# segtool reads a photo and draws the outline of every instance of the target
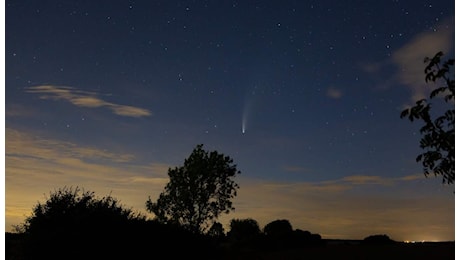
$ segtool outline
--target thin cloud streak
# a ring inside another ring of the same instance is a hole
[[[358,175],[354,175],[352,176],[348,176],[341,179],[341,181],[352,184],[353,185],[368,185],[372,184],[379,185],[388,185],[393,184],[394,180],[389,178],[384,178],[380,176],[376,176]]]
[[[91,108],[105,107],[111,110],[115,114],[122,116],[132,117],[136,117],[151,116],[152,114],[149,110],[132,106],[122,105],[108,102],[98,97],[96,93],[92,92],[78,90],[72,87],[61,86],[45,85],[35,86],[26,88],[26,92],[30,93],[39,94],[41,99],[60,100],[65,100],[71,103],[76,106]]]

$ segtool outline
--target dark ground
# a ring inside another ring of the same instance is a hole
[[[256,259],[260,260],[283,259],[331,259],[352,260],[379,259],[428,260],[442,260],[455,259],[455,242],[431,242],[429,243],[417,243],[413,244],[399,243],[388,245],[374,245],[352,244],[330,244],[319,246],[307,247],[299,249],[295,249],[266,252],[253,251],[241,252],[231,252],[221,259]]]
[[[370,245],[361,243],[359,240],[342,240],[338,241],[332,240],[324,240],[324,243],[320,245],[308,245],[304,247],[292,249],[278,249],[276,250],[268,248],[263,249],[223,247],[209,255],[213,259],[220,259],[224,260],[237,259],[265,260],[278,259],[339,259],[343,260],[388,259],[398,259],[409,260],[413,259],[422,260],[445,260],[455,259],[455,242],[449,242],[408,243],[397,243],[382,245]],[[6,260],[18,260],[25,259],[23,256],[22,240],[21,236],[6,233],[5,242]],[[151,253],[155,252],[155,243],[149,244],[148,249]],[[68,259],[72,258],[67,254]],[[204,248],[200,250],[203,253]],[[120,256],[120,259],[126,259]]]

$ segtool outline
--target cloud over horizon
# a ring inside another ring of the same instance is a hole
[[[41,99],[49,100],[63,100],[67,101],[76,106],[83,107],[92,108],[96,108],[103,107],[107,108],[117,115],[131,117],[137,117],[150,116],[153,114],[147,109],[141,108],[133,106],[123,105],[118,104],[106,101],[98,97],[97,93],[86,91],[82,91],[72,87],[63,86],[43,85],[38,86],[26,87],[26,92],[30,93],[39,94]]]

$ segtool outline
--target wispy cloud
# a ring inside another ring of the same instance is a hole
[[[60,100],[64,100],[69,102],[76,106],[91,108],[95,108],[104,107],[110,109],[113,113],[121,116],[136,117],[150,116],[152,113],[147,109],[137,107],[133,106],[122,105],[106,101],[100,98],[97,93],[93,92],[79,90],[72,87],[61,86],[45,85],[39,86],[34,86],[26,88],[26,92],[30,93],[39,94],[41,99]]]
[[[398,178],[398,180],[405,181],[412,181],[417,180],[426,179],[426,176],[425,176],[421,174],[416,174],[412,175],[405,176]]]
[[[398,183],[405,182],[415,181],[427,178],[421,173],[418,174],[410,175],[399,177],[386,177],[374,175],[353,175],[347,176],[337,180],[331,181],[329,182],[338,183],[345,183],[353,185],[380,185],[384,186],[393,185],[397,185]]]
[[[327,91],[326,95],[331,98],[335,99],[339,99],[341,98],[343,94],[341,90],[337,88],[331,87],[327,89]]]
[[[340,180],[338,181],[342,182],[349,183],[353,185],[370,185],[368,184],[377,185],[389,185],[393,183],[395,179],[386,178],[379,176],[356,175],[355,175],[351,176],[347,176]]]
[[[411,93],[410,102],[411,104],[419,99],[428,97],[434,86],[425,82],[425,77],[424,70],[426,66],[423,59],[433,57],[437,52],[442,51],[446,56],[451,55],[454,47],[454,17],[452,17],[433,25],[431,31],[420,32],[405,44],[394,51],[389,59],[372,63],[366,63],[360,64],[363,70],[370,74],[378,81],[376,84],[378,89],[387,89],[392,86],[399,85],[409,88]],[[396,67],[396,72],[390,76],[382,72],[391,67]],[[406,107],[410,104],[402,104]]]
[[[433,27],[433,31],[421,33],[415,37],[409,42],[393,53],[392,60],[397,67],[399,72],[397,76],[399,81],[410,88],[412,92],[412,101],[416,101],[427,96],[430,90],[425,83],[424,66],[423,62],[425,57],[431,57],[439,51],[446,53],[450,52],[454,46],[454,29],[452,21],[444,21]]]

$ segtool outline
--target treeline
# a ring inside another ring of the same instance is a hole
[[[45,203],[39,203],[33,208],[32,213],[23,223],[15,227],[16,233],[7,233],[6,242],[6,259],[120,259],[124,258],[133,259],[148,256],[156,257],[165,256],[169,258],[184,257],[198,257],[202,259],[218,259],[224,255],[241,251],[256,250],[276,250],[322,244],[320,234],[312,234],[308,231],[294,230],[288,220],[274,220],[261,229],[255,219],[231,219],[229,232],[225,232],[222,223],[216,222],[204,233],[195,233],[174,223],[162,223],[155,219],[150,219],[121,205],[118,200],[110,196],[99,198],[95,197],[94,192],[82,191],[77,188],[64,188],[51,193]]]
[[[44,203],[38,203],[33,207],[31,215],[21,224],[15,227],[16,234],[8,234],[6,244],[6,259],[135,259],[147,256],[151,257],[218,259],[240,252],[279,250],[301,248],[324,243],[320,235],[297,229],[295,231],[287,219],[276,219],[261,228],[255,219],[231,219],[228,232],[224,229],[222,223],[218,222],[218,217],[233,210],[232,200],[237,194],[238,184],[233,180],[240,172],[231,158],[216,151],[205,151],[201,143],[195,147],[182,166],[168,169],[169,182],[155,201],[149,197],[145,204],[147,211],[155,215],[155,219],[149,219],[145,216],[121,205],[117,199],[110,196],[97,198],[94,192],[65,187],[51,193]]]

